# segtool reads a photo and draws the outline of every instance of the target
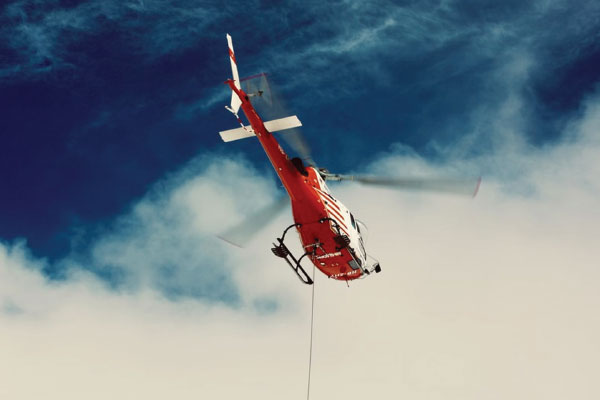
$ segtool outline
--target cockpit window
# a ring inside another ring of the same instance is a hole
[[[351,218],[352,225],[354,229],[358,228],[356,227],[356,223],[354,218],[352,214],[350,214]]]
[[[366,225],[362,222],[360,220],[356,219],[356,221],[357,229],[361,236],[365,242],[366,243],[368,239],[368,229]]]

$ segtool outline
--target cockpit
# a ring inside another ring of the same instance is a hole
[[[367,241],[368,237],[368,227],[361,221],[355,218],[351,212],[350,215],[352,226],[358,233],[358,245],[361,252],[366,262],[365,269],[367,273],[371,271],[380,272],[381,270],[379,263],[376,259],[366,252],[364,245]]]
[[[356,221],[352,213],[350,213],[351,221],[353,228],[359,231],[360,234],[360,230],[357,227]]]
[[[366,225],[361,221],[357,219],[356,220],[357,230],[365,243],[367,243],[368,239],[368,229]]]

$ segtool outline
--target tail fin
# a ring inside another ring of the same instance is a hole
[[[229,49],[229,54],[233,76],[234,84],[237,89],[241,88],[240,84],[240,80],[237,67],[231,36],[228,34],[226,35]],[[231,108],[236,114],[241,104],[241,101],[235,92],[232,91]]]

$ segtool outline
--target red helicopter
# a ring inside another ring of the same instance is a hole
[[[261,119],[251,101],[254,96],[262,96],[262,91],[246,93],[241,87],[231,35],[226,34],[233,77],[225,82],[232,90],[231,104],[225,108],[235,116],[242,127],[219,132],[224,142],[253,137],[258,139],[286,190],[291,202],[294,223],[286,228],[271,249],[274,255],[285,260],[303,283],[311,285],[313,281],[300,262],[306,257],[329,278],[348,282],[381,271],[380,263],[366,252],[363,238],[366,228],[331,192],[325,181],[353,181],[373,185],[418,190],[436,191],[475,195],[481,180],[445,179],[386,178],[334,174],[310,164],[306,165],[300,157],[290,158],[279,144],[273,133],[302,126],[296,115],[267,121]],[[260,221],[273,214],[272,209],[267,208],[248,220],[220,235],[222,239],[241,247],[242,239],[260,226]],[[298,232],[304,251],[299,257],[292,254],[285,243],[286,234],[294,227]],[[245,126],[238,114],[240,107],[250,124]],[[304,157],[305,161],[313,160],[309,157]]]

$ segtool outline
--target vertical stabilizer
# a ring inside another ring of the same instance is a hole
[[[241,88],[240,84],[240,80],[237,67],[231,36],[228,34],[226,35],[228,43],[229,54],[231,65],[234,84],[237,89]],[[241,101],[236,93],[232,91],[231,108],[236,114],[241,104]]]

